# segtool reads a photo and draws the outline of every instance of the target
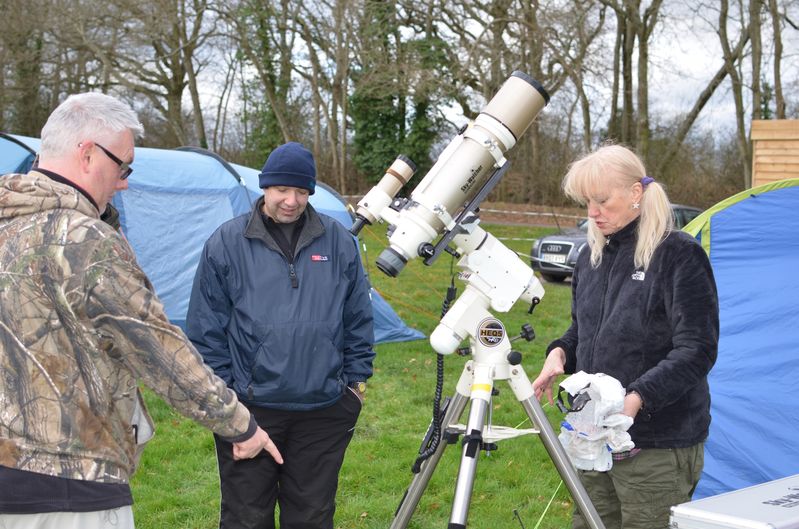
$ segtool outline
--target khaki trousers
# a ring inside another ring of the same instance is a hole
[[[670,507],[690,500],[701,473],[704,460],[703,443],[691,447],[671,449],[642,449],[635,457],[613,462],[613,466],[609,472],[580,471],[580,477],[606,529],[667,529],[669,525]],[[573,529],[584,529],[589,528],[582,516],[575,508],[573,519]]]

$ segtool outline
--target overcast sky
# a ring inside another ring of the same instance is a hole
[[[722,65],[722,52],[716,32],[717,14],[708,10],[702,10],[707,15],[707,20],[695,12],[686,12],[686,16],[681,18],[674,17],[661,21],[659,30],[654,36],[651,47],[650,86],[650,105],[653,112],[668,115],[677,115],[689,111],[700,93]],[[796,108],[796,94],[799,89],[799,32],[789,27],[782,33],[783,41],[782,78],[784,94],[789,103],[789,108]],[[696,125],[704,128],[735,127],[735,108],[728,77],[701,113]],[[761,68],[763,77],[773,83],[773,64],[769,59],[773,52],[773,40],[770,29],[771,23],[769,19],[763,19],[763,45],[764,63]],[[731,41],[737,36],[737,30],[730,25]],[[751,110],[751,101],[746,100],[748,114]],[[749,61],[744,65],[749,71]],[[746,74],[747,80],[752,77]]]

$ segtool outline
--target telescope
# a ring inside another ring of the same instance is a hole
[[[384,220],[390,223],[389,246],[381,253],[376,262],[378,268],[389,276],[397,277],[409,260],[419,256],[425,257],[425,264],[431,264],[440,252],[457,233],[456,226],[474,210],[500,179],[510,165],[503,155],[514,146],[549,100],[549,95],[538,82],[523,72],[514,71],[473,122],[464,127],[442,152],[434,165],[412,192],[409,199],[395,201],[396,194],[411,178],[415,170],[414,164],[403,155],[397,158],[377,185],[356,206],[356,220],[351,231],[356,235],[364,225]],[[446,236],[434,246],[430,243],[445,230]]]
[[[544,289],[527,264],[492,235],[480,227],[476,208],[510,167],[504,154],[514,146],[549,100],[548,94],[538,82],[522,72],[515,71],[475,119],[459,131],[407,199],[395,198],[399,190],[411,180],[416,168],[406,156],[397,157],[376,186],[369,191],[357,205],[356,216],[351,232],[356,235],[365,225],[380,221],[389,222],[389,244],[377,259],[378,269],[395,278],[410,260],[420,255],[429,266],[443,250],[458,257],[459,278],[467,284],[464,291],[455,301],[454,284],[447,299],[445,313],[430,337],[430,344],[439,356],[434,416],[413,470],[415,475],[396,512],[390,529],[405,529],[446,446],[463,434],[462,454],[449,525],[449,529],[465,529],[478,460],[477,455],[498,440],[530,433],[538,433],[590,529],[605,529],[598,514],[534,394],[531,383],[521,365],[521,353],[511,350],[511,341],[502,322],[490,312],[508,312],[518,300],[530,303],[530,313],[544,295]],[[487,427],[494,384],[497,380],[505,380],[537,429],[524,432],[515,428]],[[443,357],[456,351],[464,340],[469,340],[468,352],[473,356],[464,367],[453,397],[440,407],[440,397],[443,384]],[[471,408],[465,428],[456,423],[468,404]],[[531,326],[520,335],[529,341],[535,336]],[[440,235],[434,246],[431,242]]]

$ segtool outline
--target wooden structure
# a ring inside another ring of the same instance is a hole
[[[751,130],[753,168],[752,166],[752,188],[763,184],[789,178],[799,178],[799,120],[753,120]]]

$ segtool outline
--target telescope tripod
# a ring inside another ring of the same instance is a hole
[[[442,429],[449,434],[462,432],[456,425],[468,402],[472,402],[463,440],[462,456],[456,484],[452,510],[448,529],[465,529],[477,467],[478,456],[483,442],[494,433],[484,430],[495,380],[507,380],[513,392],[535,427],[549,455],[590,528],[595,529],[606,529],[603,524],[576,472],[550,424],[539,402],[535,397],[532,385],[520,363],[520,354],[510,352],[510,342],[504,334],[504,327],[497,319],[489,327],[502,329],[503,338],[495,343],[484,339],[471,340],[473,359],[466,363],[456,387],[456,393],[449,402],[443,418]],[[435,451],[423,464],[415,475],[396,512],[390,528],[395,529],[406,528],[448,443],[442,439]],[[521,433],[509,433],[510,428],[501,428],[494,439],[515,437]]]

